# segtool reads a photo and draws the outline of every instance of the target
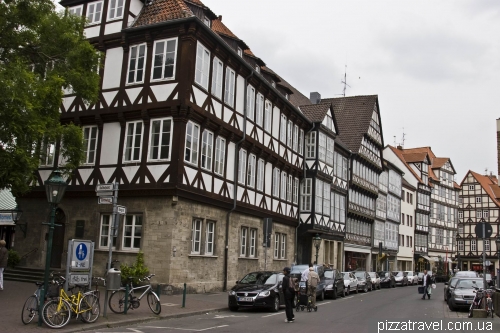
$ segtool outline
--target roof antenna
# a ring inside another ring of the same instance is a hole
[[[405,140],[405,136],[406,136],[404,131],[404,127],[403,126],[402,141],[401,145],[404,149]]]
[[[346,89],[348,86],[350,89],[351,85],[350,87],[347,83],[346,75],[347,65],[345,65],[345,67],[344,80],[340,82],[343,84],[344,84],[343,91],[343,97],[345,97]]]
[[[394,146],[397,147],[396,138],[395,134],[393,137],[394,139]]]

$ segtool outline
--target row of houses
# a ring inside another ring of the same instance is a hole
[[[68,181],[68,189],[57,210],[51,267],[60,269],[66,265],[68,239],[87,239],[95,242],[94,273],[103,275],[110,245],[113,250],[113,258],[125,263],[132,263],[140,250],[144,253],[146,264],[159,282],[179,287],[184,283],[197,292],[225,289],[233,285],[245,272],[257,270],[280,270],[285,266],[316,261],[343,270],[418,270],[457,267],[457,243],[463,269],[473,268],[482,249],[460,242],[474,237],[464,225],[475,223],[480,202],[473,202],[467,210],[458,207],[460,195],[481,195],[485,203],[491,199],[499,207],[494,190],[484,191],[485,180],[471,187],[477,174],[470,173],[464,181],[469,186],[466,193],[454,180],[455,170],[449,158],[436,157],[429,146],[411,149],[384,145],[381,111],[377,95],[325,98],[315,91],[306,97],[266,64],[207,7],[200,0],[102,0],[98,1],[62,0],[70,13],[87,17],[86,37],[105,56],[101,70],[101,92],[97,103],[88,105],[67,90],[61,106],[61,122],[80,124],[84,133],[86,160]],[[25,265],[44,268],[47,226],[43,225],[49,213],[43,185],[53,170],[64,162],[59,155],[60,142],[53,142],[46,147],[32,192],[16,200],[24,213],[19,224],[29,226],[2,229],[11,246],[28,254]],[[119,183],[118,203],[128,208],[115,234],[111,227],[111,206],[97,204],[95,186],[104,183]],[[498,212],[490,209],[489,218],[498,224]],[[319,237],[322,243],[315,248],[313,240]],[[495,254],[494,245],[489,247],[491,257]]]

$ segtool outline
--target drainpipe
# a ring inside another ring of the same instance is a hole
[[[237,201],[238,175],[239,153],[239,145],[245,140],[246,136],[246,130],[247,98],[247,94],[248,80],[253,76],[254,72],[251,71],[250,75],[245,78],[244,93],[244,104],[243,127],[243,135],[242,139],[237,142],[235,150],[234,171],[234,178],[233,203],[233,207],[227,212],[226,219],[225,238],[224,261],[224,274],[223,291],[227,291],[228,273],[228,263],[229,229],[230,217],[231,213],[236,209]]]
[[[298,229],[301,225],[300,218],[301,209],[300,204],[300,199],[299,202],[299,222],[296,228],[295,237],[295,263],[298,264],[298,237]],[[311,129],[304,134],[304,160],[303,177],[302,182],[304,182],[306,177],[306,164],[305,153],[306,149],[305,144],[305,137],[315,128],[315,124],[314,122],[311,128]],[[302,183],[300,186],[301,187]],[[300,192],[300,188],[299,189]]]

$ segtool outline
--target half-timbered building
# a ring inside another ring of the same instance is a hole
[[[308,132],[305,139],[305,177],[302,182],[300,208],[300,226],[298,230],[298,237],[302,240],[298,245],[299,262],[305,263],[312,262],[315,255],[311,240],[316,235],[320,236],[322,240],[318,262],[331,265],[335,268],[343,269],[343,246],[346,218],[346,208],[348,184],[348,163],[350,151],[338,137],[339,130],[335,117],[332,102],[322,102],[319,93],[311,93],[311,104],[300,106],[301,110],[307,118],[311,120],[314,126]]]
[[[498,179],[492,175],[482,175],[472,171],[469,171],[460,184],[461,190],[459,199],[460,203],[458,211],[458,233],[456,238],[457,242],[458,269],[463,270],[474,270],[480,272],[484,271],[495,275],[496,270],[500,267],[498,256],[500,249],[497,248],[495,241],[497,235],[500,235],[500,225],[499,221],[500,207],[500,188],[498,185]],[[476,233],[476,227],[479,222],[485,222],[490,224],[492,228],[492,234],[487,236],[484,241]],[[486,252],[486,260],[492,264],[483,268],[483,253]]]
[[[84,32],[91,43],[104,54],[100,75],[102,79],[99,100],[94,104],[88,105],[68,91],[61,106],[61,122],[81,125],[84,134],[86,159],[70,180],[65,197],[59,206],[51,267],[60,268],[66,261],[67,239],[89,239],[95,242],[95,274],[103,274],[109,247],[113,247],[113,257],[124,263],[132,263],[140,250],[144,253],[146,265],[156,276],[156,282],[180,287],[185,281],[191,290],[206,291],[230,287],[244,272],[262,269],[279,269],[297,260],[294,252],[299,218],[299,190],[304,164],[304,132],[312,129],[312,124],[297,107],[307,99],[271,70],[207,7],[200,0],[101,0],[97,1],[61,0],[70,13],[87,17],[87,23]],[[29,233],[18,244],[28,252],[31,248],[39,249],[27,259],[29,265],[43,267],[46,243],[44,220],[48,207],[44,195],[43,185],[53,169],[64,162],[58,153],[59,142],[55,144],[41,163],[35,190],[20,203],[30,224]],[[98,205],[95,190],[96,184],[119,183],[118,203],[127,207],[127,215],[121,220],[116,235],[111,232],[111,205]],[[263,229],[263,218],[272,218],[271,238]],[[329,166],[326,179],[333,180],[333,166]],[[340,221],[329,225],[341,231]]]
[[[413,258],[416,271],[422,271],[430,268],[430,259],[428,255],[428,238],[430,207],[430,198],[431,192],[428,183],[428,172],[430,161],[427,152],[422,152],[416,153],[412,152],[408,152],[400,146],[395,147],[389,145],[384,148],[384,158],[391,162],[404,172],[403,178],[412,188],[416,188],[415,205],[414,213],[405,209],[406,219],[410,216],[410,222],[413,216],[414,224],[413,222],[414,234],[413,245],[414,253]],[[402,204],[402,207],[410,208]]]
[[[370,270],[371,258],[373,243],[373,226],[376,214],[376,202],[378,195],[378,186],[379,176],[383,170],[382,158],[383,141],[381,121],[378,98],[375,94],[370,96],[357,96],[326,99],[322,99],[322,103],[328,102],[332,104],[335,118],[339,128],[338,136],[351,152],[351,156],[349,172],[348,199],[346,226],[344,245],[344,261],[345,269],[358,269]]]

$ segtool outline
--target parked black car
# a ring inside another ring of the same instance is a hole
[[[336,299],[338,295],[345,297],[345,289],[343,275],[336,269],[325,269],[324,273],[325,279],[325,296],[332,297],[330,298]]]
[[[355,276],[358,280],[358,289],[364,291],[365,293],[369,291],[373,290],[372,281],[370,275],[365,271],[357,271],[353,272]]]
[[[323,266],[318,265],[314,265],[313,267],[315,271],[319,276],[320,277],[320,281],[316,289],[316,295],[318,300],[324,300],[325,296],[325,288],[326,286],[325,281],[325,277],[324,273],[325,269]],[[292,267],[290,275],[299,279],[299,282],[301,279],[301,275],[305,270],[309,268],[309,266],[307,265],[296,265]]]
[[[283,278],[283,273],[272,271],[259,271],[249,273],[240,280],[236,282],[236,284],[228,293],[228,306],[231,311],[237,311],[239,307],[256,308],[267,308],[275,312],[279,310],[281,305],[284,305],[284,297],[281,286]]]
[[[395,278],[392,272],[390,271],[380,271],[382,272],[378,272],[378,274],[380,278],[380,283],[381,287],[394,288],[395,288],[396,284]]]

